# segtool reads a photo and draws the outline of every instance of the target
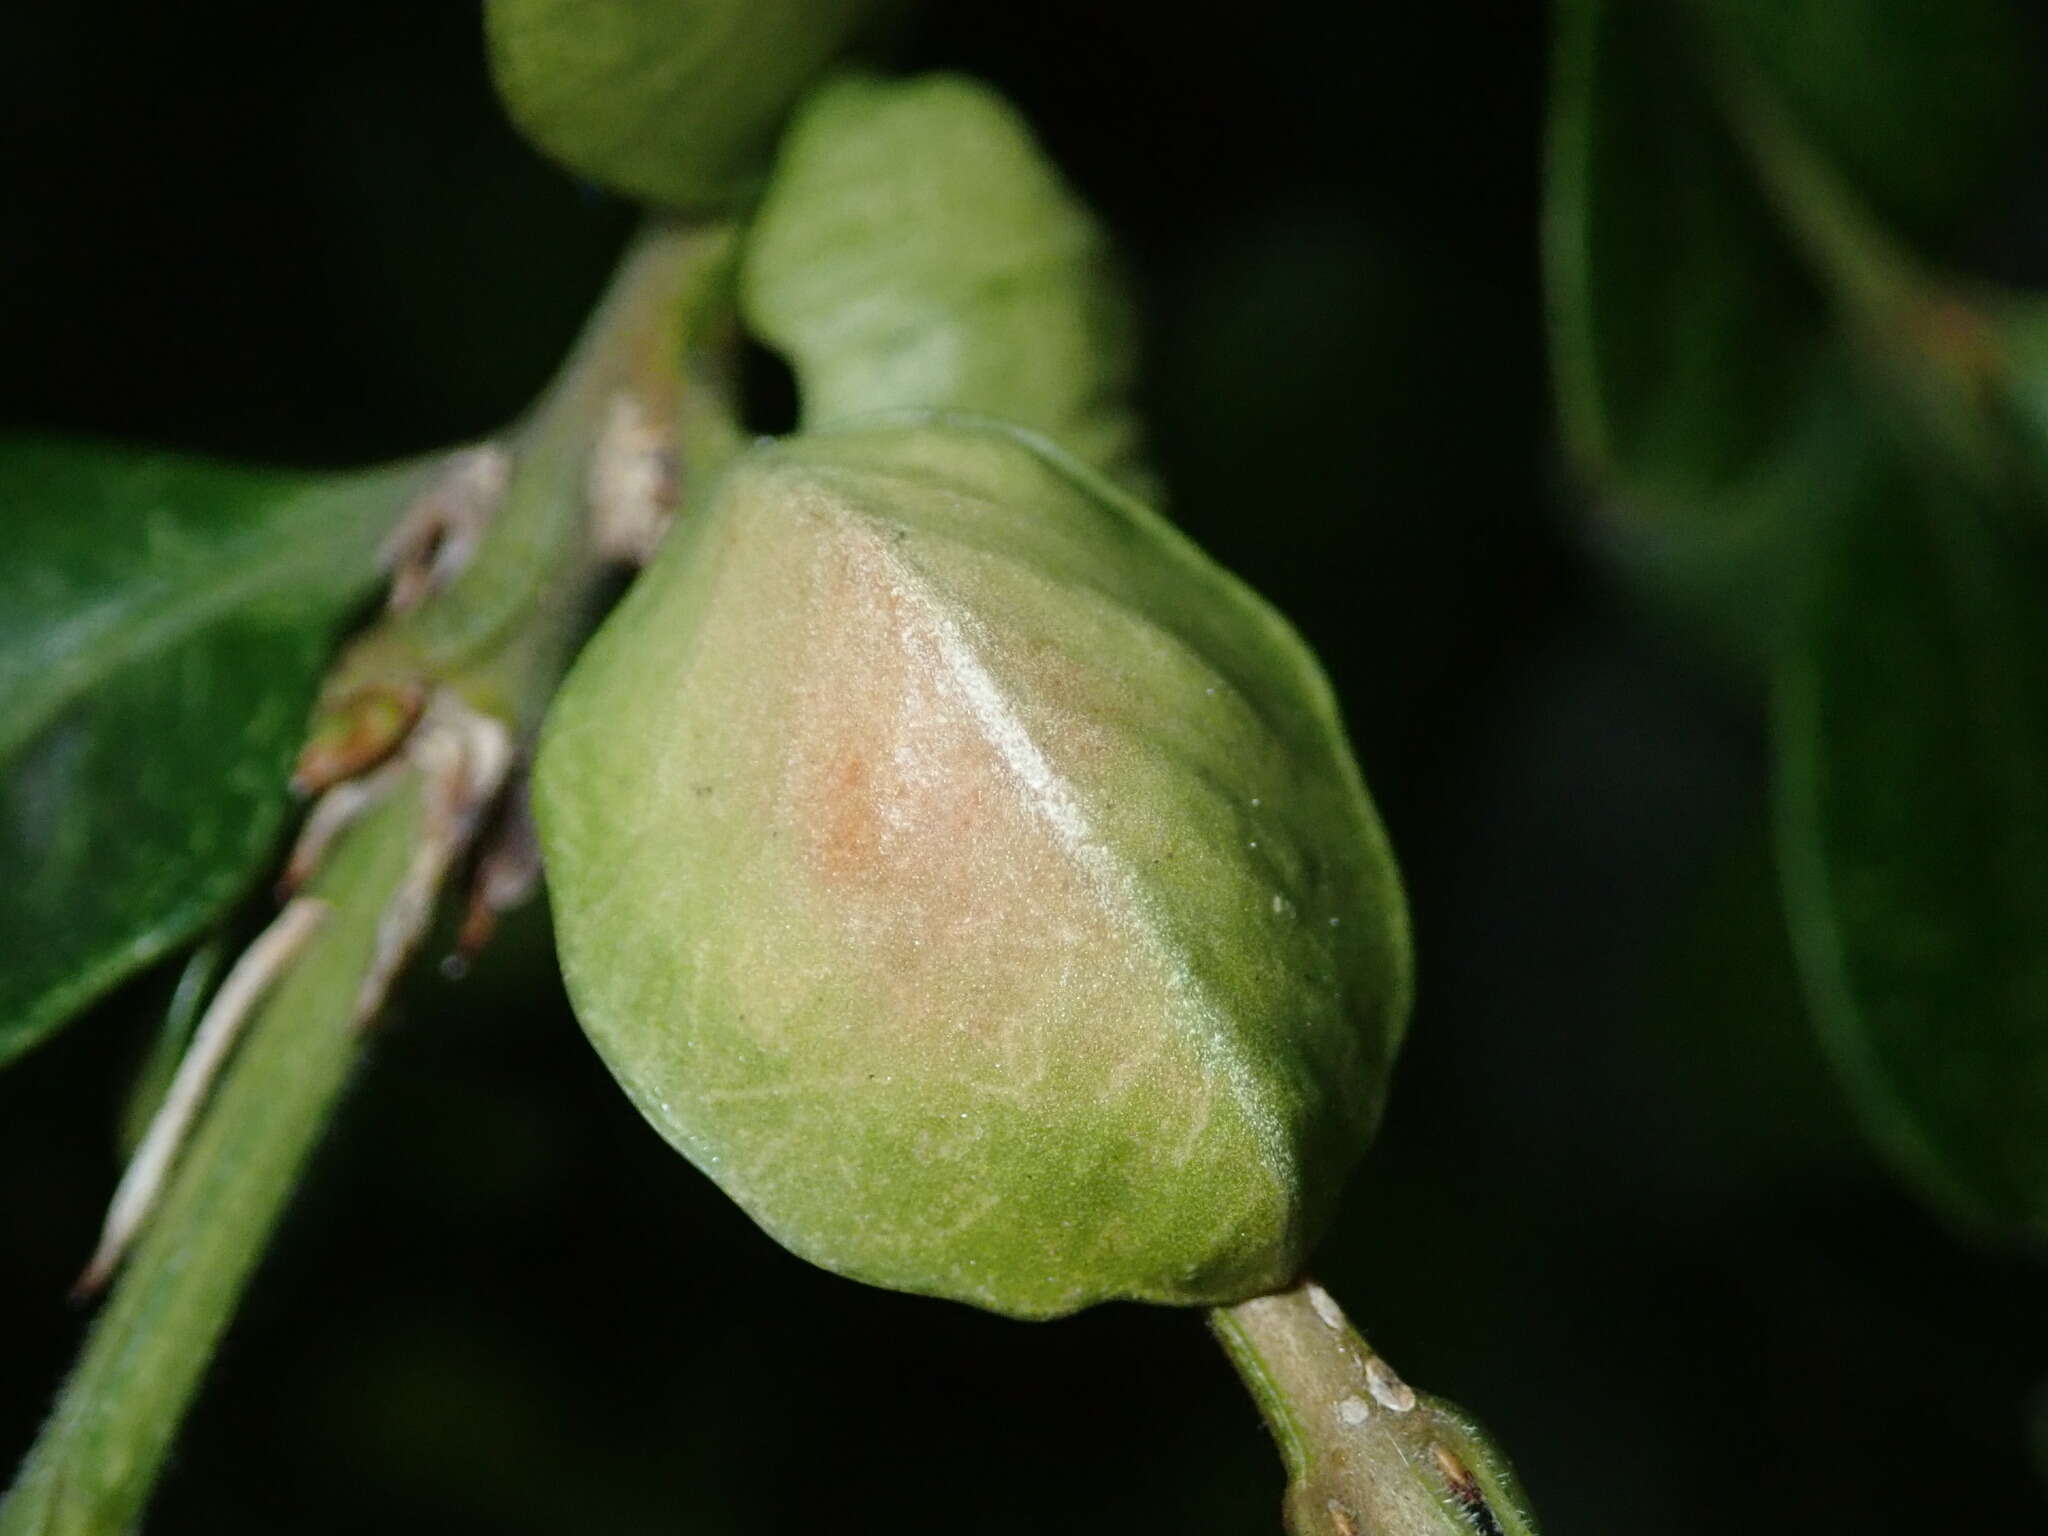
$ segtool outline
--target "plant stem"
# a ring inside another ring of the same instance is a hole
[[[465,669],[484,673],[493,655],[519,649],[517,638],[583,621],[593,570],[608,558],[594,535],[587,497],[593,460],[617,402],[629,400],[673,431],[683,406],[685,355],[701,346],[712,314],[727,301],[735,233],[728,225],[691,225],[660,219],[651,221],[626,248],[607,291],[557,375],[509,437],[516,468],[482,545],[458,577],[431,602],[388,626],[431,674],[447,680]],[[554,683],[533,681],[522,698],[470,699],[509,717],[551,695]],[[562,622],[539,626],[542,615]]]
[[[529,412],[499,443],[512,465],[475,552],[445,586],[414,610],[393,613],[357,639],[329,674],[315,736],[324,718],[343,718],[364,698],[421,696],[437,684],[452,687],[473,707],[508,722],[522,740],[530,738],[625,550],[606,536],[607,508],[593,505],[593,489],[618,482],[661,481],[664,503],[742,446],[721,361],[730,341],[737,231],[730,224],[697,225],[651,220],[623,254],[612,283],[557,376]],[[652,520],[666,505],[640,509]]]
[[[1291,1290],[1211,1311],[1211,1326],[1257,1403],[1281,1451],[1290,1481],[1284,1505],[1288,1529],[1296,1536],[1533,1536],[1538,1527],[1508,1463],[1479,1426],[1454,1406],[1412,1390],[1365,1342],[1327,1292],[1310,1280]]]
[[[515,743],[529,740],[590,622],[617,555],[593,527],[592,488],[609,452],[675,458],[678,431],[692,431],[690,484],[740,443],[713,350],[728,340],[732,230],[655,222],[636,239],[561,375],[517,433],[505,493],[468,564],[413,610],[385,615],[337,664],[329,688],[341,693],[393,677],[418,689],[426,710],[387,767],[338,787],[357,814],[336,834],[305,889],[330,910],[256,1007],[15,1485],[0,1505],[0,1536],[119,1536],[137,1523],[188,1403],[360,1053],[366,1029],[427,926],[452,866],[471,846],[483,808],[507,778]],[[628,486],[651,486],[657,515],[681,470],[670,466],[667,481],[627,472]],[[622,413],[637,428],[622,441],[609,427]]]
[[[0,1536],[107,1536],[128,1530],[139,1516],[184,1409],[361,1049],[364,1032],[351,1026],[357,987],[370,961],[385,904],[404,876],[423,811],[417,780],[394,792],[356,826],[312,887],[334,910],[255,1018],[179,1164],[178,1174],[143,1234],[0,1513]]]

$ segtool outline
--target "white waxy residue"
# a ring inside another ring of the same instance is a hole
[[[1333,1329],[1343,1329],[1347,1323],[1345,1317],[1337,1302],[1318,1284],[1312,1281],[1307,1286],[1307,1294],[1311,1307],[1324,1324]]]
[[[1413,1410],[1417,1404],[1415,1393],[1383,1360],[1376,1356],[1368,1359],[1365,1368],[1369,1390],[1376,1401],[1392,1412],[1405,1413]]]

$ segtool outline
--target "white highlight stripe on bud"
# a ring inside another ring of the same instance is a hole
[[[1143,916],[1142,938],[1160,959],[1169,986],[1183,1003],[1186,1015],[1201,1021],[1203,1029],[1192,1042],[1205,1068],[1226,1083],[1272,1166],[1284,1165],[1284,1130],[1239,1056],[1231,1048],[1217,1010],[1185,963],[1170,953],[1153,918],[1153,905],[1129,868],[1098,835],[1078,796],[1047,758],[958,621],[903,562],[891,560],[898,594],[922,616],[929,642],[943,674],[1013,778],[1028,805],[1050,828],[1064,851],[1082,871],[1110,910]]]

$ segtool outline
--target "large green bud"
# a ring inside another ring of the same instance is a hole
[[[1187,1304],[1235,1301],[1293,1280],[1377,1121],[1411,990],[1405,915],[1397,876],[1320,670],[1285,622],[1157,517],[1033,435],[971,419],[929,418],[807,436],[754,450],[725,473],[713,501],[686,521],[580,659],[547,724],[534,786],[566,978],[583,1026],[649,1121],[784,1245],[827,1268],[873,1283],[1042,1318],[1118,1297]]]

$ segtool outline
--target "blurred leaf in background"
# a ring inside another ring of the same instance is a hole
[[[1743,650],[1765,649],[1784,622],[1766,585],[1788,542],[1828,484],[1854,468],[1854,418],[1839,402],[1843,371],[1826,334],[1824,300],[1799,267],[1718,113],[1681,8],[1635,0],[1568,0],[1560,7],[1549,121],[1545,247],[1555,388],[1568,444],[1601,491],[1602,530],[1616,553],[1661,593],[1734,633]]]
[[[1550,106],[1545,247],[1554,374],[1567,443],[1601,490],[1602,530],[1619,561],[1682,612],[1755,660],[1787,642],[1820,526],[1845,489],[1881,470],[1864,455],[1869,402],[1853,379],[1861,337],[1841,334],[1834,273],[1815,269],[1728,116],[1732,74],[1739,71],[1789,113],[1854,194],[1938,249],[1955,235],[2014,154],[2026,82],[2021,30],[2002,0],[1930,7],[1913,0],[1819,0],[1696,7],[1645,0],[1561,0]]]
[[[1874,1140],[1922,1194],[1979,1231],[2048,1236],[2048,967],[2048,743],[2038,703],[2048,647],[2048,552],[1997,499],[2013,493],[2048,507],[2039,478],[1985,472],[1999,458],[1996,341],[1904,243],[1941,255],[2013,151],[2031,62],[2015,12],[1995,0],[1932,8],[1900,0],[1812,0],[1690,9],[1635,0],[1566,0],[1553,79],[1546,244],[1554,363],[1566,435],[1607,511],[1616,554],[1679,614],[1705,623],[1777,680],[1778,849],[1809,1008]]]
[[[1777,693],[1779,846],[1793,931],[1816,1020],[1877,1141],[1924,1194],[1979,1227],[2048,1241],[2048,735],[2048,548],[2036,531],[2018,532],[1973,504],[1961,487],[1918,489],[1911,465],[1896,472],[1897,495],[1851,521],[1830,561],[1803,644],[1780,668]]]
[[[2034,86],[2028,29],[2010,0],[1723,0],[1696,8],[1697,18],[1760,70],[1811,141],[1882,220],[1931,254],[1942,254],[2016,157]]]

